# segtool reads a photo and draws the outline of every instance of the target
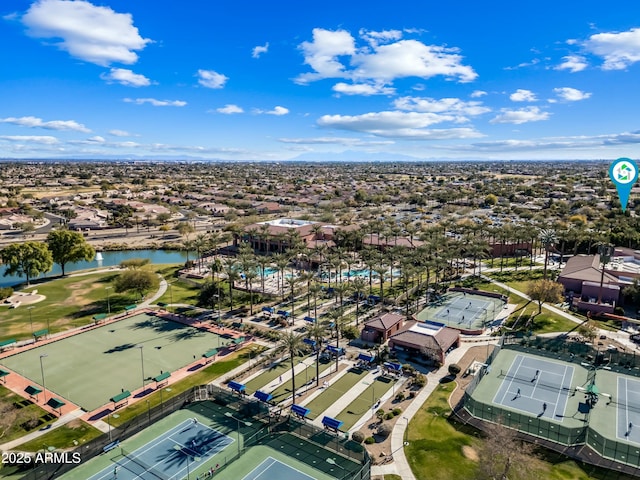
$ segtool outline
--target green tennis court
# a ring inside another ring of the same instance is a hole
[[[456,292],[448,292],[442,296],[437,295],[428,306],[416,315],[417,320],[437,322],[453,328],[465,330],[480,330],[492,325],[501,312],[504,302],[500,299],[476,294]]]
[[[109,403],[109,399],[123,391],[141,389],[144,376],[145,384],[152,388],[155,384],[152,379],[164,372],[173,372],[201,358],[206,351],[226,345],[227,341],[215,334],[151,315],[142,313],[105,326],[63,339],[47,345],[8,357],[2,361],[2,365],[20,374],[39,385],[43,383],[43,375],[47,389],[89,411]]]

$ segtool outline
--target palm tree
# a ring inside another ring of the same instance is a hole
[[[252,267],[251,269],[250,269],[244,273],[245,277],[245,280],[248,284],[248,288],[250,296],[250,315],[253,315],[253,281],[258,275]]]
[[[361,294],[363,294],[365,290],[366,286],[365,280],[361,277],[356,277],[351,283],[351,285],[356,297],[356,325],[359,326],[359,307]]]
[[[202,266],[202,256],[201,254],[206,246],[207,242],[206,234],[198,234],[193,241],[193,247],[195,248],[197,257],[198,270],[200,273]]]
[[[233,309],[233,290],[234,284],[240,277],[235,259],[229,259],[225,261],[224,270],[228,280],[229,285],[230,311],[234,310]]]
[[[384,274],[385,274],[387,270],[387,266],[383,264],[377,264],[373,269],[380,280],[380,289],[381,305],[384,305]]]
[[[307,327],[308,334],[312,339],[316,341],[315,351],[316,355],[316,386],[320,385],[319,384],[320,373],[319,370],[319,361],[321,350],[322,345],[326,332],[326,328],[317,321]]]
[[[289,277],[285,278],[285,280],[291,292],[291,312],[292,322],[295,316],[294,310],[295,308],[295,289],[299,281],[298,277],[293,276],[295,275],[290,275]]]
[[[543,274],[543,278],[546,279],[547,277],[547,271],[549,251],[550,247],[557,241],[557,235],[555,230],[551,229],[542,229],[539,233],[538,237],[542,246],[544,247],[545,253],[544,267]]]
[[[292,404],[295,403],[296,396],[295,373],[295,358],[302,350],[303,336],[290,331],[282,331],[279,343],[281,348],[288,353],[290,362],[292,378]]]
[[[330,312],[329,315],[333,322],[336,334],[336,349],[340,350],[339,349],[340,329],[342,324],[344,317],[343,318],[344,312],[341,308],[339,309],[335,309]],[[338,370],[339,355],[336,351],[336,373]]]
[[[314,318],[318,319],[317,318],[317,297],[318,293],[322,290],[322,286],[318,283],[317,282],[313,282],[309,288],[310,293],[313,295],[314,299]]]

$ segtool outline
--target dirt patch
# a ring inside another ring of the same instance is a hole
[[[466,458],[472,461],[477,462],[479,461],[479,456],[476,450],[472,447],[465,445],[463,446],[462,447],[462,452],[465,457]]]
[[[456,379],[457,387],[452,394],[449,400],[449,402],[452,407],[458,404],[462,399],[465,389],[474,377],[470,375],[465,375],[465,373],[470,366],[476,361],[485,362],[487,358],[487,352],[490,354],[493,350],[494,346],[490,344],[489,349],[485,346],[477,346],[469,348],[458,364],[461,368],[461,374]]]

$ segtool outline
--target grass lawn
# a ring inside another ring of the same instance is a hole
[[[41,436],[35,439],[20,445],[14,449],[21,451],[35,452],[46,447],[54,447],[57,449],[65,449],[74,448],[75,445],[81,445],[103,434],[102,432],[83,421],[79,420],[75,420],[65,425],[60,426]]]
[[[395,380],[384,377],[377,377],[374,384],[369,386],[352,402],[341,412],[335,418],[344,422],[342,429],[345,430],[351,429],[365,414],[371,413],[373,418],[372,407],[377,399],[381,398],[387,391],[393,387]]]
[[[146,396],[145,401],[141,401],[126,407],[118,410],[118,418],[111,417],[111,425],[116,427],[125,423],[135,417],[142,414],[146,414],[148,408],[152,408],[160,404],[161,400],[166,403],[170,401],[173,397],[196,386],[206,384],[239,366],[250,359],[250,356],[254,356],[264,349],[259,350],[254,346],[250,348],[243,348],[235,352],[195,373],[171,385],[167,388],[162,389],[162,394],[158,391]]]
[[[93,315],[107,312],[107,291],[105,287],[109,286],[118,274],[113,272],[103,272],[77,276],[72,276],[50,280],[30,286],[22,291],[29,292],[36,288],[39,294],[44,295],[46,299],[33,305],[34,309],[27,309],[24,305],[16,309],[0,308],[0,322],[3,326],[0,340],[15,338],[19,340],[31,337],[31,323],[34,331],[42,329],[50,328],[53,333],[91,323]],[[137,299],[135,294],[119,294],[110,290],[109,301],[112,313],[123,311],[125,306],[136,303]]]
[[[306,382],[311,382],[316,375],[315,354],[313,357],[314,361],[313,363],[307,362],[307,368],[303,371],[302,371],[295,375],[297,395],[305,391],[304,386]],[[274,401],[279,402],[292,394],[292,383],[290,379],[289,380],[280,385],[274,390],[271,392],[273,396]],[[333,361],[322,361],[321,359],[319,366],[320,373],[332,367],[334,363]],[[290,364],[286,361],[282,363]]]
[[[13,440],[53,422],[57,418],[35,404],[0,385],[0,403],[5,404],[11,404],[18,409],[16,418],[12,420],[10,425],[5,425],[0,420],[0,442],[3,443]]]
[[[448,419],[452,411],[447,401],[455,386],[455,382],[439,385],[409,424],[408,436],[409,446],[406,447],[405,452],[410,465],[417,478],[421,478],[422,472],[429,472],[430,480],[440,480],[476,478],[478,472],[477,463],[465,457],[462,451],[463,446],[468,446],[477,450],[483,440],[476,431]],[[532,478],[551,480],[588,480],[592,479],[631,480],[631,477],[612,471],[577,463],[553,452],[540,450],[541,458],[531,460],[535,470]]]
[[[311,412],[308,417],[314,419],[332,405],[344,394],[360,381],[368,374],[368,370],[361,370],[351,367],[348,371],[335,381],[317,397],[305,406],[311,410]]]

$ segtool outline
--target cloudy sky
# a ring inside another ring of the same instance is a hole
[[[82,157],[87,158],[195,158],[232,160],[343,159],[397,157],[428,159],[608,159],[640,156],[640,3],[626,0],[567,2],[542,0],[532,3],[460,1],[456,2],[353,0],[315,2],[218,0],[155,1],[107,0],[1,0],[0,31],[4,46],[0,52],[0,158]]]

